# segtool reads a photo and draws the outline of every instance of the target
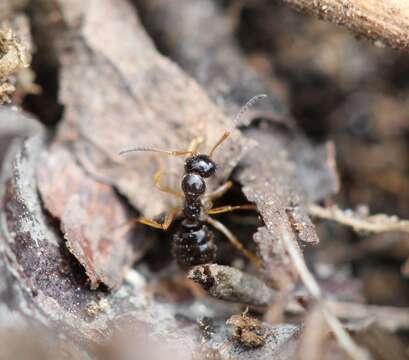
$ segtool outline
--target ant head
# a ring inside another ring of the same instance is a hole
[[[210,177],[214,175],[216,170],[216,165],[214,161],[208,155],[204,154],[196,154],[189,157],[185,161],[185,169],[186,173],[194,173],[206,178]]]

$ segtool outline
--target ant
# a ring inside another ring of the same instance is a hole
[[[247,204],[235,206],[230,205],[213,208],[213,201],[226,193],[233,185],[232,181],[228,181],[212,192],[206,194],[206,184],[205,179],[214,176],[217,168],[216,164],[212,158],[216,150],[230,135],[231,131],[225,131],[208,153],[198,153],[198,147],[203,141],[203,137],[198,136],[192,140],[187,150],[177,151],[169,151],[152,148],[137,147],[121,151],[120,155],[131,152],[155,152],[178,157],[187,156],[184,165],[185,172],[181,182],[182,193],[161,185],[162,170],[157,171],[154,177],[154,186],[161,191],[184,199],[183,207],[171,209],[165,216],[163,223],[142,217],[129,221],[127,225],[141,223],[158,229],[167,230],[175,218],[182,215],[183,219],[179,228],[173,236],[172,250],[176,260],[182,268],[186,268],[214,261],[216,256],[216,246],[214,242],[214,233],[207,227],[206,222],[222,233],[245,256],[260,266],[260,259],[244,247],[230,230],[220,222],[209,216],[212,215],[240,210],[256,210],[255,204]],[[235,118],[235,124],[253,104],[260,99],[268,96],[261,94],[250,99],[241,109]]]

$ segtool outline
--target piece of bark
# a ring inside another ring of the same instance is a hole
[[[37,170],[37,178],[39,189],[45,208],[56,218],[60,220],[67,247],[84,267],[91,284],[91,288],[96,289],[101,282],[111,289],[119,287],[122,281],[123,275],[135,261],[144,254],[148,243],[152,243],[155,235],[146,233],[146,227],[138,227],[138,232],[122,231],[121,226],[128,220],[128,212],[111,186],[96,181],[89,177],[76,162],[68,150],[56,144],[41,154]]]
[[[139,333],[146,330],[146,336],[151,339],[160,339],[162,355],[171,349],[185,355],[177,358],[190,359],[191,353],[199,346],[197,329],[193,322],[204,311],[212,313],[213,309],[202,304],[196,306],[197,310],[192,315],[193,319],[188,328],[181,326],[176,315],[186,309],[186,305],[170,305],[156,303],[149,295],[149,289],[143,277],[134,271],[129,272],[125,282],[116,293],[89,290],[84,271],[75,259],[70,255],[58,230],[57,226],[42,208],[35,186],[35,165],[45,147],[41,138],[37,136],[23,143],[18,142],[14,144],[5,160],[0,184],[2,204],[1,213],[0,300],[0,329],[12,323],[19,329],[27,323],[35,324],[54,333],[59,341],[64,341],[66,347],[85,351],[84,359],[88,358],[87,353],[111,342],[113,334],[117,332],[124,334],[130,325]],[[286,341],[292,342],[299,328],[292,326],[292,332],[285,332],[288,326],[275,327],[274,333],[279,337],[269,341],[270,345],[259,352],[266,358],[272,354],[280,351],[278,345]],[[143,354],[143,343],[135,343],[134,338],[124,338],[124,344],[132,355]],[[43,339],[37,330],[32,334],[33,342],[38,338],[50,347],[52,339]],[[227,340],[227,330],[221,327],[218,347]],[[236,352],[236,348],[227,348],[226,352]],[[222,314],[230,315],[226,308]]]
[[[387,45],[399,50],[408,51],[409,47],[409,37],[408,33],[409,25],[409,6],[407,2],[403,0],[386,0],[381,3],[374,0],[321,0],[317,1],[297,0],[285,0],[283,1],[299,10],[316,15],[318,17],[346,27],[357,34],[373,41],[378,46],[382,46]]]
[[[188,277],[202,286],[205,291],[212,296],[221,300],[259,306],[269,306],[274,300],[276,296],[275,292],[254,276],[244,273],[237,269],[231,267],[214,264],[196,266],[189,271]]]
[[[82,348],[95,348],[108,341],[118,328],[125,328],[125,323],[131,324],[138,329],[147,329],[147,336],[160,339],[160,344],[170,344],[170,347],[164,346],[165,354],[173,353],[176,347],[186,355],[177,358],[190,358],[193,350],[200,345],[195,326],[182,327],[178,315],[187,309],[186,305],[176,306],[155,302],[149,295],[149,290],[139,274],[134,271],[129,272],[125,282],[115,294],[99,291],[90,291],[84,270],[67,250],[58,224],[42,208],[37,192],[34,173],[41,170],[37,162],[41,152],[46,150],[40,140],[32,139],[24,144],[22,151],[17,146],[10,152],[5,161],[4,179],[0,182],[1,189],[6,179],[8,192],[7,205],[8,213],[7,222],[3,222],[4,210],[1,215],[1,249],[6,251],[8,266],[5,271],[1,271],[0,279],[7,275],[12,279],[10,293],[6,293],[3,304],[8,304],[16,298],[14,313],[23,313],[30,319],[37,318],[68,343],[72,340]],[[294,347],[298,327],[287,325],[281,325],[272,328],[268,344],[254,354],[255,359],[285,358],[285,349]],[[193,320],[203,313],[213,314],[214,308],[208,305],[193,304]],[[248,358],[250,354],[243,354],[242,350],[230,344],[223,349],[225,354],[236,354],[235,358]],[[147,343],[137,344],[132,337],[125,345],[133,349],[132,356],[143,355],[141,348]],[[228,340],[226,328],[221,327],[218,339],[214,340],[215,347],[222,347]],[[230,314],[225,310],[223,322]],[[0,323],[6,320],[0,312]],[[6,201],[1,204],[6,207]]]
[[[286,107],[246,62],[235,41],[228,24],[217,5],[212,1],[156,1],[134,0],[143,15],[144,23],[160,47],[196,78],[214,100],[221,104],[228,115],[233,116],[248,98],[258,93],[267,93],[273,102],[256,104],[255,111],[248,114],[248,125],[256,117],[268,118],[273,123],[285,122],[289,128],[272,129],[269,125],[245,132],[261,143],[262,150],[252,149],[246,159],[240,163],[240,170],[234,174],[234,178],[242,184],[244,192],[248,199],[255,202],[269,230],[262,229],[255,235],[266,270],[266,274],[279,286],[286,286],[294,282],[297,277],[289,259],[280,243],[280,226],[281,222],[303,242],[317,243],[318,239],[313,226],[305,212],[303,204],[307,201],[316,201],[338,190],[338,180],[335,167],[333,146],[330,144],[314,147],[303,137],[287,115]],[[187,15],[181,22],[179,17],[182,12]],[[211,35],[207,30],[210,26],[213,30]],[[191,37],[193,31],[197,36]]]
[[[79,316],[84,316],[88,302],[96,300],[101,293],[89,290],[85,285],[87,280],[78,263],[61,244],[62,240],[42,209],[35,182],[35,165],[42,146],[42,138],[38,136],[22,144],[18,142],[12,147],[4,161],[1,183],[1,211],[2,257],[1,262],[5,263],[5,276],[10,278],[8,291],[11,297],[5,300],[6,306],[13,309],[23,316],[46,327],[55,326],[62,326],[75,338],[80,340],[85,336],[91,337],[95,335],[93,330],[87,326],[85,321],[80,321]]]
[[[228,116],[234,116],[245,103],[256,94],[265,93],[270,97],[268,101],[263,100],[253,106],[249,111],[248,117],[253,118],[257,116],[267,117],[279,121],[290,121],[287,107],[273,89],[278,80],[270,78],[262,79],[249,65],[241,52],[227,20],[223,15],[222,10],[215,1],[201,0],[192,1],[186,0],[133,0],[141,14],[144,24],[160,49],[173,59],[199,82],[211,97],[224,111]],[[183,12],[183,18],[179,17]]]
[[[320,199],[330,191],[335,192],[338,186],[337,176],[325,147],[315,147],[290,128],[263,122],[259,124],[259,129],[249,127],[244,133],[258,142],[258,146],[251,150],[241,162],[239,168],[233,176],[243,185],[243,191],[247,198],[257,204],[258,209],[264,220],[266,227],[260,228],[254,238],[259,247],[260,253],[263,260],[265,274],[279,287],[285,287],[295,282],[298,276],[281,241],[283,228],[287,233],[293,233],[297,239],[304,243],[317,244],[318,238],[315,229],[304,208],[306,203]]]
[[[59,141],[69,141],[74,143],[74,152],[83,167],[98,179],[115,186],[139,210],[146,216],[155,216],[181,203],[154,189],[152,177],[162,161],[165,171],[163,181],[177,188],[182,171],[180,160],[149,153],[138,153],[120,157],[117,153],[124,148],[146,146],[172,150],[186,149],[190,141],[197,135],[204,135],[205,143],[201,149],[205,152],[215,143],[225,130],[232,128],[232,122],[215,107],[195,82],[167,59],[158,54],[139,22],[133,8],[125,1],[90,1],[85,9],[81,3],[67,5],[62,1],[54,0],[53,4],[59,11],[68,29],[63,31],[60,44],[56,45],[57,56],[61,64],[60,102],[64,104],[64,116],[58,137]],[[236,130],[214,158],[221,168],[214,181],[209,184],[210,189],[225,178],[237,162],[248,145]],[[105,14],[110,14],[110,22],[105,21]],[[67,37],[68,32],[78,35]]]
[[[288,125],[288,131],[279,127],[277,136],[273,131],[269,132],[271,139],[276,145],[275,151],[289,153],[281,166],[296,168],[292,172],[297,180],[289,179],[292,184],[296,180],[309,201],[317,201],[330,194],[338,191],[338,179],[335,171],[334,150],[332,143],[314,147],[294,125],[288,114],[287,107],[272,88],[250,67],[238,46],[227,21],[218,5],[214,1],[200,0],[196,1],[140,0],[133,0],[143,16],[144,23],[157,44],[200,83],[214,101],[221,104],[226,114],[233,117],[247,100],[259,93],[266,93],[271,102],[263,100],[254,105],[253,111],[249,110],[244,124],[250,124],[252,120],[258,117],[267,118],[273,123],[284,123]],[[285,179],[288,174],[288,169],[284,168],[278,175]],[[188,14],[180,21],[180,13]],[[212,27],[212,33],[206,30]],[[260,134],[265,129],[260,128]],[[197,34],[193,38],[192,33]]]

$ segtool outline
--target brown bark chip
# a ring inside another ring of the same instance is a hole
[[[267,123],[261,123],[258,128],[249,128],[245,133],[258,142],[258,146],[251,150],[240,163],[240,167],[234,177],[243,184],[243,191],[249,200],[255,202],[265,222],[265,227],[260,228],[253,238],[258,245],[266,276],[272,280],[277,287],[286,287],[295,282],[298,277],[290,259],[287,254],[281,240],[283,231],[294,234],[296,239],[304,243],[315,244],[319,241],[314,226],[303,208],[307,202],[319,200],[322,196],[336,191],[338,186],[338,180],[330,161],[325,160],[328,155],[324,147],[315,147],[307,142],[303,137],[292,129]],[[315,176],[310,176],[313,171]]]
[[[143,229],[132,237],[120,231],[120,227],[127,219],[127,212],[110,185],[97,182],[88,176],[84,171],[75,161],[70,153],[62,147],[57,145],[42,154],[37,171],[37,177],[40,191],[45,207],[55,217],[61,220],[61,227],[69,249],[84,267],[91,282],[91,287],[96,288],[101,281],[110,288],[117,288],[121,283],[123,274],[135,260],[143,254],[146,247],[146,235]]]
[[[234,116],[245,103],[256,94],[265,93],[269,95],[269,100],[264,100],[258,103],[249,111],[253,116],[261,114],[266,117],[283,120],[288,120],[288,110],[272,88],[280,82],[273,75],[267,79],[262,79],[249,65],[241,50],[226,18],[217,1],[207,0],[133,0],[149,33],[153,38],[158,47],[173,59],[189,74],[193,76],[215,102],[230,116]],[[180,14],[184,14],[182,22]]]
[[[154,189],[152,178],[155,171],[163,164],[165,172],[163,181],[174,187],[178,187],[181,171],[181,160],[168,158],[158,154],[140,153],[118,156],[120,150],[132,147],[157,147],[171,150],[186,149],[190,141],[197,135],[205,136],[204,152],[214,144],[224,131],[232,127],[232,122],[213,105],[195,82],[167,59],[158,54],[139,22],[132,8],[125,0],[90,1],[85,10],[74,6],[69,9],[71,19],[76,16],[82,19],[80,27],[72,29],[78,36],[69,40],[58,52],[62,64],[60,101],[65,104],[65,114],[59,134],[59,141],[75,141],[75,153],[82,165],[95,177],[116,186],[138,210],[147,216],[155,216],[180,203]],[[215,157],[221,169],[215,182],[221,182],[229,173],[241,156],[247,144],[235,130],[232,136]],[[61,8],[63,18],[68,15],[66,8]],[[107,13],[111,21],[105,22]]]
[[[294,232],[299,240],[316,244],[318,240],[314,227],[304,209],[305,202],[320,200],[338,190],[338,180],[334,165],[333,150],[331,145],[313,146],[295,126],[286,109],[273,89],[272,83],[278,81],[265,82],[249,65],[239,47],[225,17],[221,13],[216,2],[203,0],[194,1],[134,0],[143,17],[144,24],[161,49],[171,56],[205,88],[211,98],[221,105],[228,115],[233,116],[248,99],[258,93],[267,93],[270,101],[261,100],[245,117],[250,121],[258,117],[270,119],[272,123],[267,126],[256,127],[252,124],[246,134],[259,142],[259,147],[251,149],[233,177],[243,185],[244,192],[248,199],[255,202],[267,226],[261,229],[255,236],[268,276],[284,287],[295,280],[296,274],[280,242],[282,225],[289,231]],[[183,21],[178,20],[181,13],[187,14]],[[272,124],[287,124],[288,128]],[[212,32],[206,31],[210,27]]]

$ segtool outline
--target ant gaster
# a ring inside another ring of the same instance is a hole
[[[216,256],[216,246],[214,242],[214,234],[208,227],[206,223],[211,225],[225,235],[234,246],[253,262],[260,263],[259,258],[244,248],[235,236],[220,222],[208,216],[238,210],[256,210],[255,204],[248,204],[236,206],[224,206],[212,209],[213,200],[220,197],[232,187],[233,183],[228,181],[213,192],[206,193],[206,184],[205,179],[214,176],[217,166],[212,158],[215,151],[230,135],[230,131],[225,131],[207,155],[196,151],[203,140],[202,137],[195,137],[187,150],[179,151],[169,151],[152,148],[134,148],[122,151],[119,154],[137,151],[145,151],[161,153],[173,156],[187,156],[184,166],[185,173],[181,182],[182,193],[161,185],[161,171],[156,172],[154,179],[155,187],[162,191],[184,199],[183,207],[171,209],[165,216],[163,223],[141,217],[132,220],[126,224],[141,223],[158,229],[167,230],[175,218],[182,215],[183,219],[179,228],[174,235],[172,246],[174,255],[179,265],[184,269],[196,265],[213,262]],[[267,96],[261,93],[249,100],[236,116],[235,123],[239,120],[248,109],[258,100]]]

